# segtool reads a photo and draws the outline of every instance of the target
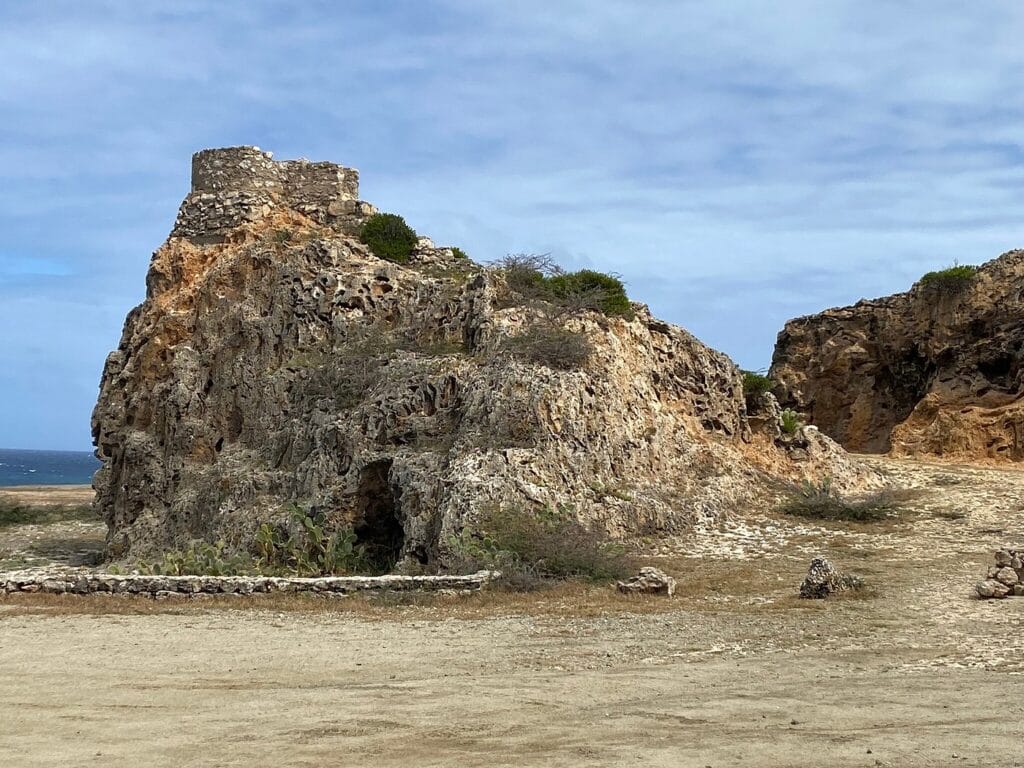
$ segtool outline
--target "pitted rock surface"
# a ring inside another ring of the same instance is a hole
[[[933,455],[964,459],[1024,461],[1024,251],[1015,250],[983,265],[963,291],[941,292],[920,282],[907,292],[789,321],[779,334],[770,374],[780,382],[781,405],[806,413],[811,421],[849,450],[904,455]]]
[[[112,558],[145,556],[198,539],[226,541],[230,549],[251,550],[259,523],[278,520],[293,503],[331,524],[350,524],[361,542],[384,550],[403,567],[444,565],[451,541],[474,516],[496,505],[560,509],[615,537],[662,535],[764,500],[769,480],[830,479],[841,490],[879,485],[879,475],[851,463],[834,441],[807,429],[796,448],[775,442],[776,429],[751,429],[738,370],[730,360],[679,328],[656,319],[640,304],[632,321],[581,311],[557,321],[586,335],[594,352],[582,370],[563,371],[506,354],[506,341],[535,322],[538,310],[513,303],[502,276],[421,239],[410,264],[399,265],[378,259],[352,235],[354,222],[373,208],[357,202],[356,172],[327,164],[277,163],[254,147],[200,152],[193,163],[195,180],[171,238],[152,256],[145,302],[128,315],[120,344],[106,362],[93,422],[94,441],[103,464],[94,481]]]

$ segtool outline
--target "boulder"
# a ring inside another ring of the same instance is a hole
[[[995,577],[996,580],[1005,585],[1011,587],[1021,581],[1016,571],[1010,567],[1002,567],[997,573]]]
[[[663,594],[670,597],[674,595],[676,587],[676,580],[659,569],[652,567],[643,567],[637,576],[632,577],[626,581],[617,582],[617,588],[620,592],[636,594]]]
[[[1010,594],[1011,589],[997,580],[991,579],[987,579],[977,583],[975,588],[978,595],[983,598],[1005,598]]]

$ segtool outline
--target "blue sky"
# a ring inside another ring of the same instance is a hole
[[[117,345],[125,313],[142,299],[149,255],[165,238],[188,186],[190,153],[206,147],[254,143],[282,158],[329,160],[360,168],[363,198],[403,215],[417,230],[485,261],[518,251],[550,252],[568,267],[590,266],[622,274],[633,297],[751,369],[768,365],[776,332],[792,317],[904,289],[929,268],[985,261],[1024,243],[1024,4],[1016,2],[758,2],[459,0],[288,2],[13,1],[0,8],[0,447],[89,449],[89,418],[105,354]]]

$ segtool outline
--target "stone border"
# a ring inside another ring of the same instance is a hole
[[[118,575],[106,573],[17,571],[0,574],[0,594],[33,593],[58,594],[111,594],[155,597],[213,595],[217,594],[240,595],[275,593],[314,593],[341,596],[364,592],[402,591],[433,592],[468,592],[481,590],[486,584],[500,577],[500,572],[484,570],[470,575],[431,576],[405,576],[397,575],[300,578],[259,576],[194,576]]]

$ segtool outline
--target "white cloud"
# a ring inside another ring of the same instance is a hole
[[[551,251],[571,264],[591,264],[623,274],[636,297],[751,366],[767,363],[775,333],[787,317],[905,288],[920,272],[955,260],[977,263],[1022,242],[1019,209],[1024,112],[1019,99],[1024,53],[1018,39],[1024,7],[1013,1],[968,8],[953,2],[864,3],[615,1],[479,3],[474,0],[220,3],[187,0],[173,4],[57,1],[0,8],[0,253],[60,260],[73,274],[68,285],[14,283],[0,273],[0,297],[28,291],[31,305],[9,302],[3,322],[16,322],[13,306],[28,319],[28,343],[0,337],[0,354],[14,361],[96,371],[119,336],[122,314],[141,297],[148,256],[166,233],[187,185],[189,153],[201,147],[253,142],[282,156],[327,159],[360,167],[365,197],[402,214],[423,231],[486,260],[516,250]],[[27,374],[16,374],[5,386],[0,426],[34,407]],[[93,391],[82,389],[49,405],[68,423],[85,424]],[[30,434],[21,429],[0,435],[0,444],[68,447],[63,431]],[[81,323],[83,293],[87,305],[102,307],[91,323]],[[71,358],[54,339],[75,339]]]

